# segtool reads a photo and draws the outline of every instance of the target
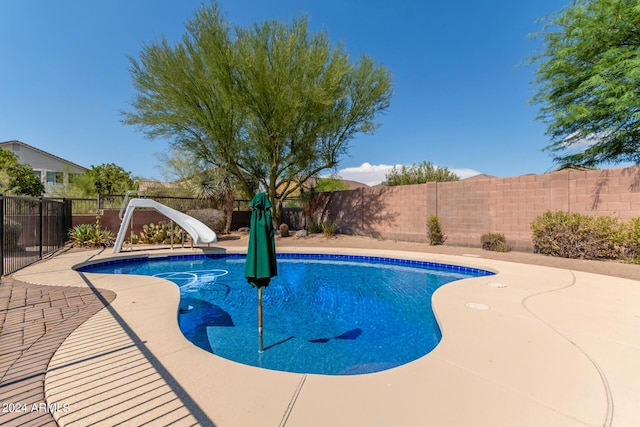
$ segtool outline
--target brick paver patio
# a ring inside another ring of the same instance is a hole
[[[101,291],[97,293],[92,290],[75,287],[43,286],[23,283],[9,278],[3,278],[0,288],[0,406],[0,426],[57,426],[51,411],[65,411],[65,407],[47,407],[44,397],[44,382],[47,366],[54,353],[65,339],[80,325],[96,313],[115,298],[115,293],[108,291]]]

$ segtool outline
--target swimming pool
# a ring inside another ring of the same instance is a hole
[[[455,280],[493,274],[487,271],[472,268],[424,262],[374,257],[298,254],[278,254],[278,274],[263,292],[264,352],[258,353],[257,308],[257,292],[244,279],[245,255],[196,255],[112,260],[79,268],[85,272],[150,275],[173,281],[180,287],[181,298],[178,322],[185,337],[201,348],[225,358],[241,363],[264,368],[291,372],[346,375],[376,372],[407,363],[428,353],[439,343],[441,336],[431,308],[431,296],[438,287]]]

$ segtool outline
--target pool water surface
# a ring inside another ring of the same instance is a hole
[[[278,274],[263,291],[263,329],[264,351],[258,352],[257,290],[251,287],[244,277],[245,256],[236,255],[214,256],[174,256],[157,258],[121,259],[82,267],[80,271],[157,276],[172,281],[180,287],[181,298],[178,322],[183,335],[200,348],[230,360],[262,368],[293,372],[335,375],[350,375],[376,372],[408,363],[430,352],[440,341],[441,335],[431,307],[432,292],[450,281],[493,274],[487,271],[470,268],[422,262],[370,257],[323,255],[278,254]]]

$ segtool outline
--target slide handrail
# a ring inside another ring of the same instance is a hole
[[[127,206],[127,202],[130,194],[134,194],[143,195],[144,193],[143,191],[135,190],[128,190],[125,194],[125,196],[122,203],[121,208],[118,215],[119,218],[122,222],[123,216],[123,212]]]

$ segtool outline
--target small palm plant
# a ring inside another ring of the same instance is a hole
[[[226,215],[225,230],[223,231],[227,234],[230,233],[234,204],[234,188],[228,173],[225,168],[216,168],[218,169],[208,170],[194,177],[191,182],[190,187],[193,195],[198,198],[208,200],[215,206],[218,199],[222,200],[223,209]]]

